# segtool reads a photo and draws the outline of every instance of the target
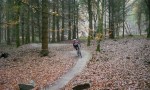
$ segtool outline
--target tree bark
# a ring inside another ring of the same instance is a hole
[[[55,35],[55,29],[56,21],[55,23],[56,19],[56,10],[55,12],[56,8],[56,7],[55,3],[56,5],[55,0],[53,0],[53,18],[52,23],[53,21],[52,28],[52,42],[53,44],[56,40],[54,39],[56,38]]]
[[[125,27],[125,22],[124,24],[125,20],[125,0],[123,0],[123,23],[122,21],[123,25],[123,32],[122,36],[124,37],[124,33],[125,29],[124,31]]]
[[[10,24],[7,24],[7,44],[10,45],[11,44],[10,37]],[[7,11],[7,15],[6,20],[7,18],[7,23],[9,23],[10,15],[10,13],[11,12]]]
[[[31,11],[31,21],[32,27],[31,25],[32,37],[32,42],[35,42],[35,37],[34,32],[35,34],[34,28],[35,24],[34,26],[34,14],[31,8],[32,13]]]
[[[77,5],[77,11],[76,24],[76,37],[79,38],[78,32],[79,33],[78,27],[78,23],[79,19],[78,21],[79,17],[79,5]]]
[[[97,36],[95,37],[99,38],[97,40],[97,46],[96,51],[99,51],[100,53],[100,42],[102,39],[103,38],[99,35],[103,35],[103,16],[104,12],[103,14],[104,6],[104,0],[102,0],[101,4],[102,2],[101,10],[102,8],[101,15],[100,12],[100,7],[99,3],[100,5],[100,0],[98,0],[97,3],[97,7],[98,19],[98,23]]]
[[[57,42],[60,42],[60,32],[59,23],[60,19],[59,10],[59,2],[60,1],[56,0],[57,4],[57,8],[56,21],[57,33]]]
[[[0,14],[0,44],[2,40],[2,18],[3,8],[2,4],[3,6],[3,0],[0,2],[0,11],[1,9]]]
[[[19,21],[20,17],[20,13],[21,1],[20,0],[16,0],[16,4],[18,7],[16,13],[16,22],[17,20],[16,27],[16,46],[19,47],[20,45],[20,32],[19,29],[20,31],[19,26],[20,21],[19,23],[20,19]]]
[[[62,24],[61,37],[61,41],[64,41],[64,16],[65,18],[64,13],[64,0],[61,1],[62,7]]]
[[[47,56],[49,54],[48,47],[48,0],[42,0],[42,51],[41,52],[42,56]]]
[[[92,23],[92,9],[91,0],[88,0],[88,8],[89,20],[89,28],[88,39],[87,46],[91,46],[90,45],[91,42],[90,42],[92,35],[92,28],[93,30]]]
[[[76,2],[77,1],[73,0],[74,7],[73,8],[73,12],[74,10],[73,15],[73,37],[71,38],[75,39],[76,37],[76,31],[77,33],[76,28]]]
[[[39,37],[39,41],[40,43],[42,38],[41,37],[41,31],[42,33],[41,28],[41,24],[40,20],[41,18],[41,14],[40,9],[41,11],[40,6],[40,0],[38,0],[38,4],[37,4],[39,12],[38,10],[37,14],[38,13],[37,21],[38,29]]]
[[[68,29],[69,27],[68,34],[68,40],[71,40],[71,29],[72,31],[71,24],[71,2],[70,4],[71,0],[68,0],[68,21],[69,19],[68,24]]]
[[[26,43],[25,42],[25,40],[24,33],[25,33],[24,30],[25,25],[24,20],[25,22],[24,18],[24,14],[22,12],[22,17],[21,22],[22,26],[21,24],[21,29],[22,33],[21,31],[22,37],[22,44]]]
[[[30,43],[30,1],[28,1],[29,5],[26,7],[28,8],[27,12],[28,10],[27,15],[27,19],[26,24],[27,22],[27,26],[26,29],[27,27],[26,38],[26,42],[24,43],[28,44],[26,43]]]

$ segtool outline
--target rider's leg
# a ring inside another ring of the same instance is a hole
[[[73,45],[74,49],[76,49],[76,47],[77,46]]]
[[[74,45],[74,47],[77,51],[78,48],[78,45]]]

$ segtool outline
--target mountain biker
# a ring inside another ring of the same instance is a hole
[[[77,50],[79,46],[77,46],[81,44],[80,43],[77,39],[73,39],[73,47]]]

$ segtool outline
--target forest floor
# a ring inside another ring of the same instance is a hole
[[[101,42],[101,52],[95,52],[96,47],[95,40],[90,47],[86,47],[86,43],[83,42],[82,49],[89,50],[92,54],[92,58],[82,72],[68,83],[62,90],[72,90],[73,87],[80,84],[89,83],[90,85],[90,90],[150,90],[150,40],[142,38],[124,38],[126,39],[110,40],[106,40]],[[58,79],[64,74],[70,70],[75,64],[78,59],[76,55],[70,52],[74,49],[71,44],[51,45],[49,48],[50,53],[49,56],[43,57],[40,56],[40,49],[39,44],[27,44],[17,48],[8,47],[4,45],[0,45],[0,52],[9,52],[9,58],[0,58],[0,90],[17,90],[20,83],[29,84],[33,80],[35,83],[36,88],[46,86],[51,84]]]
[[[0,90],[18,90],[18,84],[29,84],[33,82],[34,81],[36,89],[51,84],[56,80],[58,79],[65,73],[74,66],[74,65],[78,58],[77,56],[71,53],[70,52],[74,49],[71,44],[50,44],[49,46],[49,50],[50,52],[48,56],[44,57],[42,57],[40,56],[41,46],[40,44],[28,44],[26,45],[20,46],[19,48],[15,48],[8,46],[2,45],[0,48],[0,52],[3,53],[1,52],[9,53],[9,57],[7,58],[0,58]]]
[[[57,80],[52,84],[45,87],[41,88],[41,90],[61,90],[64,86],[68,84],[68,82],[79,74],[80,74],[87,64],[91,58],[91,53],[88,52],[90,51],[85,50],[81,50],[82,54],[82,59],[80,56],[78,59],[76,63],[73,67],[74,68],[71,68],[68,72],[61,76],[61,78]],[[73,55],[76,55],[77,52],[75,51],[70,52],[75,54]]]
[[[150,40],[149,40],[142,38],[124,38],[126,39],[110,40],[106,40],[101,42],[101,51],[102,52],[98,53],[93,50],[95,46],[95,44],[89,48],[93,55],[92,59],[90,61],[87,66],[82,73],[70,81],[68,85],[67,84],[63,90],[72,90],[72,88],[77,86],[80,85],[84,85],[88,83],[90,84],[90,88],[85,90],[150,90]]]

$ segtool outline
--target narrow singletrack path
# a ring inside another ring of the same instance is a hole
[[[90,59],[91,58],[91,54],[87,51],[85,50],[80,51],[82,52],[82,58],[79,58],[74,67],[71,69],[59,79],[56,81],[51,85],[46,86],[44,90],[61,90],[61,88],[62,88],[72,79],[82,71],[87,64],[87,63]],[[76,53],[74,50],[72,53],[76,54]]]

